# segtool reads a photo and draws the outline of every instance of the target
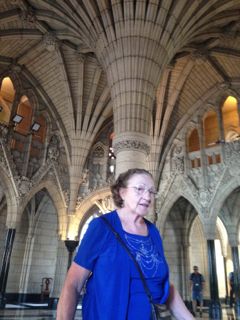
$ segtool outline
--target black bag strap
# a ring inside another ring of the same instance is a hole
[[[146,293],[149,300],[150,304],[153,304],[153,301],[152,296],[148,287],[142,271],[138,263],[133,255],[119,234],[114,228],[108,220],[102,215],[100,218],[102,219],[113,233],[116,238],[122,246],[126,251],[134,263],[135,266],[139,273],[141,281],[142,281],[144,289]]]

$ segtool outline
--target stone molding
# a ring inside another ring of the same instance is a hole
[[[150,147],[148,144],[141,141],[135,140],[123,140],[125,141],[120,141],[113,144],[115,154],[117,154],[123,150],[132,151],[132,150],[141,151],[148,155],[150,152]]]

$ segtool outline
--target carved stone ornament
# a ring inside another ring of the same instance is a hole
[[[235,140],[235,141],[224,144],[225,154],[226,163],[229,169],[230,174],[234,176],[240,169],[240,140]]]
[[[46,33],[43,37],[43,43],[45,47],[48,50],[46,51],[52,52],[56,50],[57,48],[57,44],[58,46],[56,35],[54,33],[48,32],[50,33]]]
[[[172,170],[176,172],[176,173],[183,174],[184,172],[184,161],[183,150],[183,146],[180,144],[176,144],[174,148],[173,147],[172,158]]]
[[[86,55],[78,51],[75,53],[75,54],[77,61],[81,63],[84,63],[86,59]]]
[[[89,180],[89,168],[88,170],[87,168],[83,170],[81,178],[81,182],[84,184],[87,184]]]
[[[35,13],[33,9],[29,7],[28,10],[22,10],[20,14],[20,19],[21,17],[22,21],[25,21],[29,23],[35,23],[37,19],[36,20],[36,16]]]
[[[93,157],[96,158],[104,158],[104,150],[101,146],[97,146],[93,152]]]
[[[70,194],[69,190],[65,190],[64,189],[63,194],[65,201],[65,202],[68,207],[70,200]]]
[[[123,140],[125,141],[121,141],[114,144],[114,150],[115,154],[123,150],[131,150],[144,151],[144,153],[149,154],[150,152],[150,146],[147,144],[143,142],[135,140]]]
[[[33,182],[29,179],[27,177],[23,176],[22,177],[18,176],[19,177],[15,177],[16,184],[19,194],[20,197],[24,196],[26,194],[30,191],[33,186]]]
[[[114,209],[114,206],[113,201],[111,196],[108,196],[98,201],[101,203],[101,207],[103,208],[104,212],[109,212]]]
[[[222,164],[216,164],[207,167],[207,173],[209,178],[209,182],[211,189],[215,190],[221,178],[224,171],[224,165]]]
[[[199,191],[199,201],[202,207],[207,208],[210,203],[212,196],[212,190],[209,188],[201,188]]]
[[[180,174],[183,174],[184,172],[184,157],[182,156],[180,157],[174,157],[172,160],[173,166],[173,170]]]
[[[3,126],[1,126],[0,129],[0,139],[1,139],[3,143],[7,143],[8,139],[8,132],[9,132],[7,127]]]
[[[60,154],[59,147],[59,142],[57,136],[53,135],[55,136],[52,136],[48,146],[47,154],[47,158],[51,160],[56,161],[58,160]]]

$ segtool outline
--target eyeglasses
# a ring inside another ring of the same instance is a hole
[[[151,188],[149,189],[144,185],[138,185],[134,186],[129,186],[125,188],[131,188],[135,189],[135,190],[137,194],[137,195],[141,196],[145,194],[147,192],[149,192],[150,196],[156,198],[158,194],[159,193],[155,190]]]

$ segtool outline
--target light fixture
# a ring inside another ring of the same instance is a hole
[[[16,114],[17,115],[13,116],[12,120],[15,124],[19,124],[23,119],[23,116]]]
[[[39,123],[35,122],[34,121],[31,127],[31,131],[36,132],[38,132],[41,126]]]

